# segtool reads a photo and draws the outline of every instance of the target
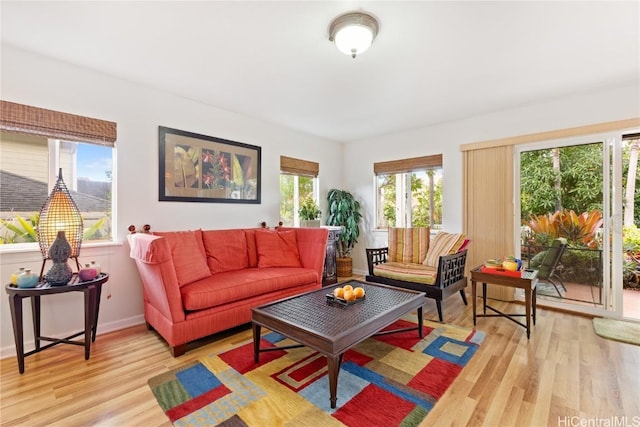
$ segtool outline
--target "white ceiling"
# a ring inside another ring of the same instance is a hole
[[[573,94],[640,82],[640,2],[460,2],[258,1],[142,2],[0,1],[2,43],[103,72],[228,110],[337,141],[349,141],[463,118]],[[335,16],[353,10],[365,10],[380,19],[380,31],[371,48],[355,60],[339,52],[328,40],[328,25]]]

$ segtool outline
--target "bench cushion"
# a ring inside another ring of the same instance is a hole
[[[373,272],[375,276],[385,277],[392,279],[413,282],[428,285],[432,285],[435,283],[437,272],[435,268],[430,267],[417,263],[388,262],[374,266]]]
[[[426,257],[429,246],[430,232],[429,227],[399,228],[389,227],[388,234],[389,261],[393,262],[410,263],[422,263]]]
[[[423,262],[424,265],[430,267],[437,268],[440,256],[450,255],[456,253],[464,243],[466,239],[464,233],[454,233],[438,232],[432,241],[426,256]]]

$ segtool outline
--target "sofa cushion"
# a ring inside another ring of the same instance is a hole
[[[247,245],[248,260],[250,268],[256,268],[258,265],[258,257],[256,245],[255,235],[256,229],[246,229],[245,233]]]
[[[247,240],[244,230],[239,229],[237,230],[209,230],[203,231],[203,240],[207,258],[207,262],[210,272],[214,274],[226,271],[245,269],[249,267],[249,261],[247,247]]]
[[[155,232],[152,234],[164,237],[166,239],[171,251],[174,266],[179,286],[183,286],[212,275],[211,274],[207,265],[205,250],[203,245],[201,229],[192,231],[162,232]]]
[[[437,268],[440,255],[442,256],[456,253],[463,244],[465,240],[465,235],[462,233],[454,233],[438,232],[431,243],[428,251],[423,263],[426,266]]]
[[[293,287],[318,283],[318,273],[313,269],[283,267],[285,268],[253,268],[242,270],[229,271],[213,275],[207,278],[181,288],[183,304],[186,310],[200,310],[226,304]]]
[[[422,263],[426,256],[429,246],[430,232],[429,227],[399,228],[389,227],[388,232],[388,244],[389,250],[388,257],[389,261],[405,263]]]
[[[277,267],[301,267],[299,252],[296,237],[295,231],[279,231],[261,230],[255,232],[255,236],[258,259],[258,268]]]
[[[435,268],[430,267],[417,263],[388,262],[374,266],[374,275],[381,277],[418,283],[429,285],[433,285],[436,279],[437,273]]]

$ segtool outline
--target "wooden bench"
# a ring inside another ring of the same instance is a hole
[[[389,247],[366,249],[368,269],[367,281],[389,285],[424,292],[426,298],[435,299],[439,320],[443,322],[442,305],[442,300],[459,291],[465,305],[467,305],[465,290],[467,283],[467,278],[465,274],[465,269],[467,252],[464,248],[469,241],[465,241],[462,249],[455,253],[439,256],[436,268],[424,265],[420,262],[405,262],[389,261]],[[390,247],[396,242],[389,242]]]

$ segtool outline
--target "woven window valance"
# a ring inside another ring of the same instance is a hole
[[[381,175],[412,172],[419,170],[439,168],[442,167],[442,154],[433,155],[413,158],[382,162],[374,163],[374,173],[377,175]]]
[[[319,164],[315,162],[298,159],[284,156],[280,156],[280,169],[281,173],[317,177],[319,173]]]
[[[45,109],[1,100],[0,130],[33,135],[40,135],[62,140],[87,142],[114,147],[117,135],[117,124],[113,122]]]

